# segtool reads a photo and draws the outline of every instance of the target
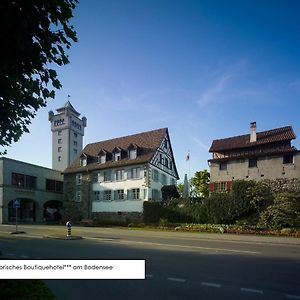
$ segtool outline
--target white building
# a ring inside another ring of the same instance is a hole
[[[151,131],[104,141],[87,145],[83,150],[80,156],[64,171],[65,191],[65,201],[74,203],[80,212],[80,218],[98,218],[102,214],[110,215],[127,216],[133,213],[143,213],[143,202],[150,200],[160,201],[162,197],[161,187],[168,185],[175,185],[178,179],[178,175],[171,145],[169,134],[166,128]]]
[[[83,147],[83,143],[84,129],[87,124],[87,120],[85,117],[79,118],[80,114],[74,108],[68,100],[63,107],[57,109],[57,114],[54,114],[52,110],[49,113],[49,121],[51,122],[52,140],[52,167],[53,169],[62,171],[70,165],[78,154],[80,153]]]

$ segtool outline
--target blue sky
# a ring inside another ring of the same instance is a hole
[[[182,182],[185,174],[208,168],[207,160],[212,156],[207,152],[213,139],[249,133],[249,123],[256,120],[258,132],[291,124],[297,136],[300,135],[299,107],[300,87],[300,1],[282,0],[265,1],[229,0],[224,1],[128,0],[114,0],[100,1],[82,0],[75,12],[75,16],[71,23],[75,26],[79,40],[69,52],[70,64],[58,70],[63,87],[56,95],[56,99],[38,112],[30,127],[30,134],[24,134],[20,141],[9,147],[7,157],[51,167],[51,135],[47,112],[62,106],[67,100],[67,94],[71,95],[70,101],[77,110],[87,117],[88,123],[84,139],[84,144],[168,126],[178,170]],[[190,160],[189,165],[184,161],[189,148]],[[300,145],[298,138],[292,144],[299,149]]]

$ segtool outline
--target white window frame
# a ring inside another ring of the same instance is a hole
[[[80,165],[82,166],[86,166],[87,164],[87,157],[83,157],[81,158],[80,159]]]
[[[103,200],[106,201],[111,201],[112,199],[112,191],[110,190],[104,190],[103,193]]]
[[[129,159],[136,159],[137,157],[137,149],[133,149],[129,150]]]
[[[134,167],[136,168],[132,168],[131,171],[131,179],[140,179],[141,177],[140,175],[141,171],[140,167]]]
[[[81,202],[82,201],[81,197],[82,199],[81,195],[82,197],[80,189],[79,191],[76,191],[75,198],[75,202]]]
[[[77,173],[76,176],[76,185],[81,185],[82,183],[82,174],[81,173]]]
[[[94,201],[100,201],[100,191],[94,191]]]
[[[115,200],[124,200],[125,198],[125,193],[124,189],[117,189],[119,190],[115,190]]]
[[[133,200],[139,200],[141,195],[140,194],[140,188],[135,188],[131,189],[131,196]]]
[[[117,169],[115,173],[116,175],[116,181],[120,181],[124,180],[124,169]]]

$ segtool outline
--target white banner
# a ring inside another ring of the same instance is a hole
[[[145,260],[0,260],[0,279],[145,279]]]

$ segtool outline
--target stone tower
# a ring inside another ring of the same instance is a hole
[[[52,111],[49,112],[49,121],[51,122],[52,140],[52,168],[54,169],[63,171],[66,168],[72,163],[75,158],[81,151],[83,147],[83,143],[84,129],[87,125],[87,120],[85,117],[79,118],[80,114],[75,110],[70,101],[67,101],[63,107],[57,109],[57,115]]]

